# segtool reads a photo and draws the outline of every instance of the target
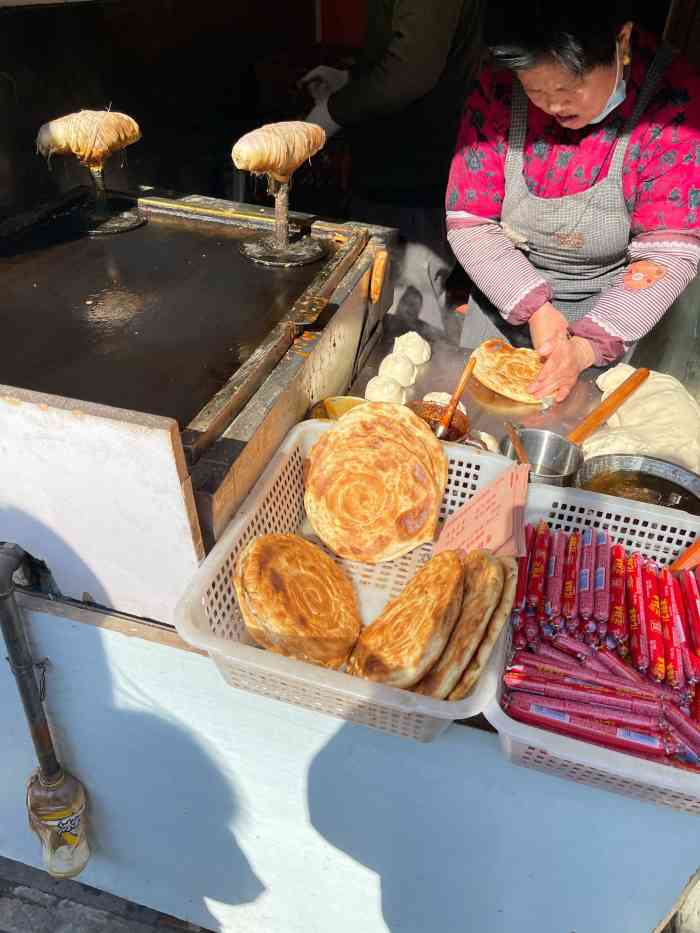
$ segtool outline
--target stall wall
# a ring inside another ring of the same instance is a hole
[[[208,658],[55,615],[32,613],[29,626],[35,658],[50,658],[46,704],[62,760],[85,782],[89,796],[93,855],[81,881],[221,933],[478,933],[636,933],[651,930],[670,908],[698,863],[697,818],[512,766],[500,755],[496,736],[456,725],[433,744],[423,745],[228,688]],[[0,665],[0,744],[4,750],[0,791],[0,855],[39,866],[39,844],[27,827],[23,795],[33,756],[12,674],[6,664]]]

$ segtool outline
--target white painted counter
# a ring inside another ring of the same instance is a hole
[[[91,795],[94,855],[81,881],[218,931],[243,933],[513,933],[646,933],[662,918],[700,862],[697,818],[511,766],[501,757],[495,736],[456,726],[433,744],[423,746],[233,690],[225,685],[208,658],[49,615],[32,614],[31,632],[36,658],[50,657],[48,704],[63,760],[86,784]],[[4,663],[0,669],[0,746],[4,751],[0,789],[0,853],[29,864],[39,865],[39,845],[27,828],[22,793],[34,761],[12,676]]]

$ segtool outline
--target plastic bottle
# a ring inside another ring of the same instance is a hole
[[[48,782],[37,770],[30,777],[27,787],[27,807],[30,825],[41,841],[45,866],[48,873],[56,878],[73,878],[81,872],[91,856],[87,837],[86,796],[82,783],[64,770],[53,783]]]

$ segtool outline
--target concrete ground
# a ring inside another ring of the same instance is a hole
[[[60,881],[52,878],[46,873],[0,857],[0,933],[154,933],[208,933],[201,928],[158,913],[150,909],[134,904],[74,881]]]

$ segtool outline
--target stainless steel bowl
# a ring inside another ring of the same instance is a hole
[[[531,465],[530,480],[534,483],[562,486],[569,485],[583,461],[583,455],[580,447],[568,441],[565,437],[547,430],[526,428],[517,431]],[[500,452],[512,459],[517,459],[512,443],[506,436],[500,443]]]
[[[618,477],[629,482],[633,492],[625,497],[673,508],[678,508],[696,515],[700,515],[700,475],[665,460],[639,455],[627,455],[617,454],[595,456],[586,461],[578,471],[574,482],[577,487],[605,493],[605,488],[596,488],[596,480],[604,481],[606,477]],[[613,495],[620,493],[607,492]],[[657,481],[651,482],[649,477]]]

